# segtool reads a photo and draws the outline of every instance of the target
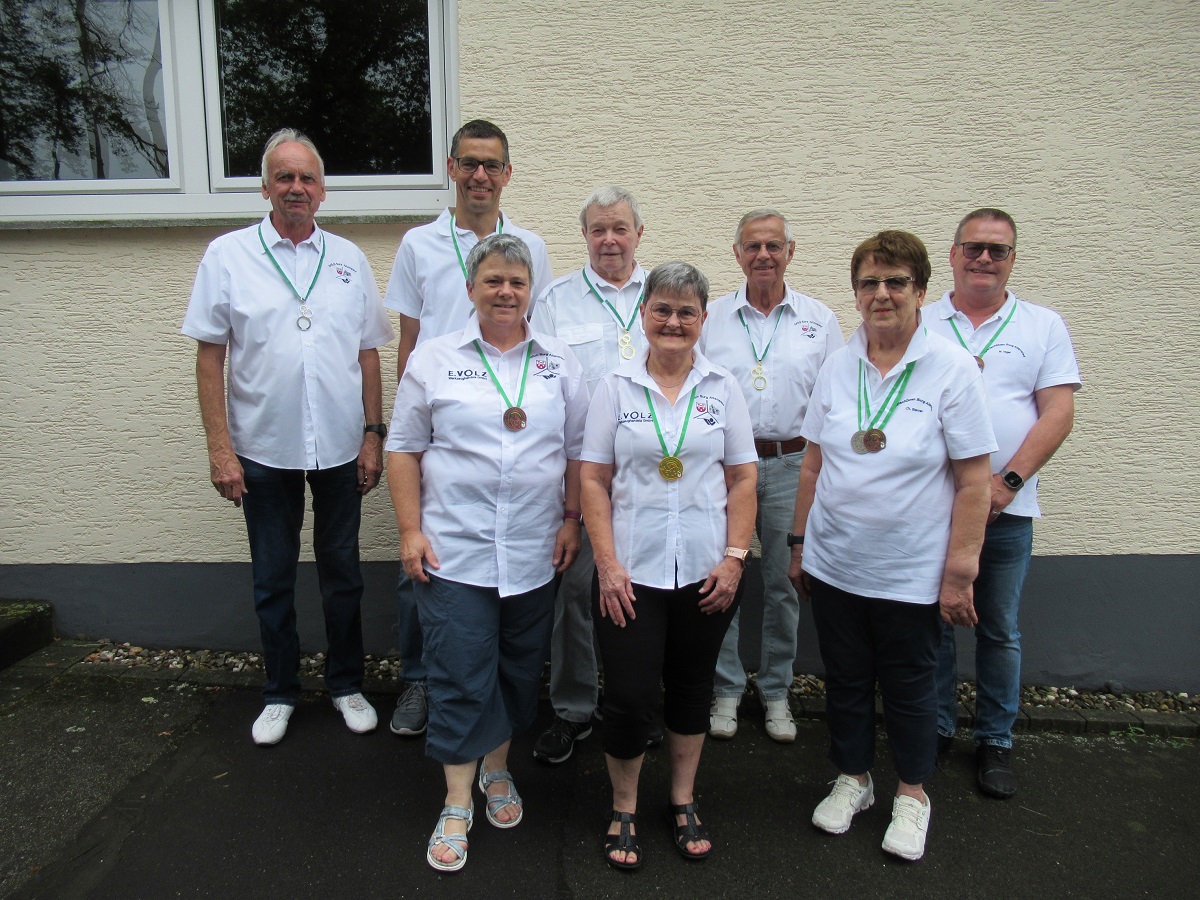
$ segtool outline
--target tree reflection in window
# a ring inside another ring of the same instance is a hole
[[[157,1],[143,0],[0,0],[0,180],[15,181],[167,177],[167,147],[162,118],[162,60]]]
[[[216,0],[217,25],[226,177],[259,176],[261,149],[269,134],[285,124],[307,133],[321,150],[328,175],[425,174],[433,170],[429,69],[428,6],[425,0],[306,0]]]

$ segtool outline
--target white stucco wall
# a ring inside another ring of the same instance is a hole
[[[934,2],[689,2],[597,6],[570,0],[459,0],[461,116],[492,118],[510,134],[515,172],[503,205],[516,220],[546,236],[557,273],[579,267],[584,253],[576,219],[580,200],[597,184],[614,180],[638,194],[648,223],[640,257],[647,265],[678,257],[701,265],[720,294],[741,278],[729,248],[737,218],[750,206],[776,205],[791,217],[799,243],[790,282],[832,305],[849,333],[855,320],[846,267],[855,243],[883,227],[903,227],[925,238],[934,259],[933,298],[950,283],[946,259],[955,222],[970,208],[995,204],[1013,213],[1021,231],[1012,286],[1021,297],[1059,309],[1071,328],[1085,376],[1074,435],[1046,470],[1036,552],[1049,554],[1200,553],[1200,532],[1189,507],[1197,475],[1200,318],[1193,312],[1195,185],[1200,182],[1200,5],[1189,2],[1048,2],[1017,5]],[[248,559],[240,514],[210,487],[193,383],[193,343],[177,334],[194,272],[214,228],[0,231],[0,564]],[[395,530],[389,500],[381,490],[366,501],[363,542],[366,559],[392,558]],[[382,290],[403,225],[332,227],[364,246]],[[395,345],[384,353],[385,384],[393,378]]]

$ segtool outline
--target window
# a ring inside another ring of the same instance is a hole
[[[449,187],[444,169],[448,124],[457,120],[452,23],[458,13],[452,0],[0,0],[0,222],[25,224],[94,221],[127,223],[224,219],[263,212],[259,171],[261,148],[268,134],[287,124],[308,133],[322,150],[330,193],[321,211],[338,215],[424,214],[438,211],[448,200]]]

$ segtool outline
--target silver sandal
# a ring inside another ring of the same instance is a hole
[[[434,831],[429,840],[427,848],[427,861],[431,867],[439,871],[454,872],[464,868],[467,856],[468,840],[466,834],[447,834],[445,828],[447,819],[459,819],[465,821],[468,833],[473,823],[473,803],[471,809],[457,806],[447,806],[443,808]],[[457,859],[447,863],[436,858],[432,853],[438,845],[447,846],[457,854]]]
[[[498,828],[505,829],[516,827],[522,819],[524,814],[522,799],[516,790],[512,775],[506,768],[485,773],[482,761],[480,765],[478,784],[486,799],[485,813],[489,823]],[[515,805],[518,810],[517,817],[504,823],[496,818],[496,813],[507,805]],[[508,782],[509,790],[504,794],[492,796],[487,794],[487,787],[494,782]]]

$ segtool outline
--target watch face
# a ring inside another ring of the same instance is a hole
[[[1014,490],[1022,488],[1024,482],[1020,475],[1010,471],[1003,476],[1003,480]]]

